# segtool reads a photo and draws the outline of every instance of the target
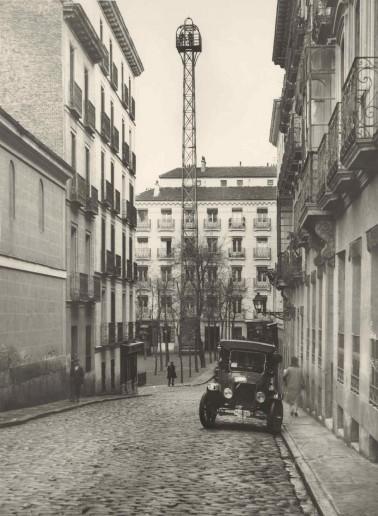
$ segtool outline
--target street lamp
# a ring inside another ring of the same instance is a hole
[[[266,296],[263,296],[258,292],[253,300],[253,302],[255,309],[258,314],[261,313],[265,313],[265,311],[264,309],[266,305]]]
[[[270,315],[275,317],[279,319],[288,320],[295,318],[295,309],[293,305],[286,299],[285,308],[283,312],[267,312],[266,309],[267,296],[263,296],[258,292],[253,299],[253,303],[257,314]]]

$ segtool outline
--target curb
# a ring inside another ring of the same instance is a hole
[[[21,417],[21,418],[4,422],[0,422],[0,429],[14,426],[18,426],[26,423],[33,420],[39,419],[53,415],[70,411],[86,406],[91,405],[107,402],[120,400],[125,399],[130,399],[134,398],[147,397],[153,394],[144,394],[126,395],[100,399],[84,401],[84,402],[77,404],[74,403],[71,405],[46,411],[29,416]]]
[[[325,486],[306,460],[290,432],[284,424],[283,426],[281,436],[290,452],[294,460],[296,466],[305,485],[308,490],[313,501],[321,516],[341,516],[331,495],[327,490]]]

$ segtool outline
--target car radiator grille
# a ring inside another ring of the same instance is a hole
[[[235,402],[238,403],[247,404],[251,404],[255,401],[256,387],[255,385],[251,385],[239,384],[235,389]]]

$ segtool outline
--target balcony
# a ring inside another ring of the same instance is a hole
[[[95,107],[88,99],[85,103],[85,110],[84,123],[85,127],[90,134],[94,134],[96,130],[96,112]]]
[[[232,230],[240,230],[244,231],[246,227],[246,221],[245,217],[240,217],[242,218],[229,218],[229,229]]]
[[[302,268],[302,258],[300,254],[298,256],[295,252],[287,250],[283,253],[280,253],[278,257],[277,276],[277,283],[282,287],[288,286],[289,287],[295,286],[298,282],[300,284],[304,282],[304,271]]]
[[[131,157],[131,158],[130,162],[129,167],[131,173],[132,171],[133,175],[136,175],[136,156],[134,152],[132,152]]]
[[[72,302],[88,302],[88,274],[82,273],[72,273],[69,278],[70,282],[70,294]]]
[[[254,218],[253,223],[255,231],[256,230],[267,230],[267,231],[271,230],[271,219],[269,218]]]
[[[133,265],[132,260],[128,259],[127,261],[126,274],[126,279],[129,281],[133,281]]]
[[[106,253],[106,268],[105,270],[107,275],[114,276],[116,276],[116,269],[115,256],[114,252],[107,250]]]
[[[242,248],[238,250],[230,249],[228,251],[228,257],[231,259],[245,259],[246,254],[245,252],[245,248]]]
[[[78,86],[76,82],[72,82],[70,85],[70,93],[69,108],[72,114],[77,118],[81,118],[82,114],[83,104],[82,91],[80,87]]]
[[[282,171],[284,176],[288,181],[292,180],[299,171],[302,158],[302,118],[294,113],[290,115],[289,122],[289,128],[287,134],[284,154],[282,164]]]
[[[161,218],[159,219],[158,220],[158,230],[161,231],[173,231],[175,228],[175,219]]]
[[[91,186],[90,195],[87,199],[86,206],[86,211],[88,215],[92,216],[96,216],[98,213],[98,190],[93,186]]]
[[[346,169],[358,170],[360,169],[375,170],[378,156],[378,57],[356,57],[342,90],[342,133],[341,160]]]
[[[112,210],[114,214],[120,214],[121,208],[121,203],[120,192],[117,190],[115,190],[114,203],[113,208]]]
[[[139,260],[149,260],[151,257],[151,248],[136,248],[135,253],[135,257]]]
[[[94,275],[90,275],[88,279],[88,294],[89,300],[94,301],[92,302],[97,302],[101,300],[101,280],[100,276]]]
[[[129,92],[128,88],[126,84],[123,84],[122,87],[122,103],[126,110],[129,106]]]
[[[172,260],[175,258],[173,249],[162,248],[158,248],[157,251],[157,255],[158,259],[171,260]]]
[[[137,230],[138,232],[145,231],[150,231],[151,227],[151,220],[147,218],[143,220],[138,219],[137,222]]]
[[[100,62],[100,66],[105,76],[109,75],[109,70],[110,64],[109,53],[107,49],[103,43],[102,45],[102,52],[103,56],[101,61]]]
[[[330,35],[331,28],[332,14],[332,8],[326,6],[326,0],[321,0],[318,4],[314,15],[313,26],[313,37],[314,41],[318,44],[326,44],[328,39]]]
[[[132,96],[131,99],[130,107],[129,111],[130,117],[134,122],[135,120],[135,111],[136,107],[135,104],[135,100]]]
[[[119,132],[117,128],[113,126],[112,130],[111,143],[111,147],[113,151],[114,152],[118,154],[119,150]]]
[[[128,167],[130,162],[130,150],[129,146],[127,142],[123,142],[122,145],[122,161],[124,165]]]
[[[112,62],[111,73],[111,78],[110,80],[112,88],[116,91],[118,90],[118,70],[117,66],[113,63]]]
[[[134,205],[133,205],[127,200],[123,200],[122,209],[122,217],[131,227],[135,228],[137,225],[137,211]]]
[[[217,231],[221,229],[221,219],[213,220],[208,219],[204,219],[204,229],[206,230],[213,231]]]
[[[120,255],[116,254],[115,257],[115,270],[114,274],[116,277],[120,277],[122,272],[122,259]]]
[[[117,325],[117,342],[121,343],[125,341],[124,324],[123,322],[118,322]]]
[[[254,280],[253,285],[255,290],[264,291],[270,291],[271,289],[271,285],[269,281],[270,280],[259,280],[258,278],[254,278]]]
[[[113,186],[110,182],[106,180],[105,185],[104,197],[103,202],[104,206],[112,209],[113,208],[114,198],[114,191]]]
[[[309,152],[301,174],[300,184],[299,185],[298,196],[294,205],[294,231],[298,232],[311,218],[327,215],[327,212],[320,209],[317,202],[319,186],[318,167],[318,155],[314,152]]]
[[[63,17],[85,50],[93,64],[100,63],[103,58],[103,48],[95,30],[85,12],[85,11],[79,2],[63,2]]]
[[[232,289],[236,291],[239,290],[245,290],[246,288],[246,280],[245,278],[242,278],[238,279],[232,279],[231,282]]]
[[[253,255],[255,260],[270,260],[271,258],[271,248],[269,247],[255,247],[253,251]]]
[[[88,185],[86,180],[81,176],[77,172],[72,179],[70,197],[72,207],[78,208],[81,206],[85,206],[87,202],[88,189]]]
[[[101,117],[101,136],[106,143],[110,143],[111,133],[111,127],[110,120],[108,116],[105,112],[102,112]]]
[[[114,345],[116,341],[116,323],[112,322],[109,322],[108,325],[108,341],[109,345]]]

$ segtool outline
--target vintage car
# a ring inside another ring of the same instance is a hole
[[[278,366],[282,359],[273,343],[244,340],[221,340],[218,349],[218,362],[213,379],[207,384],[207,388],[200,401],[199,412],[200,421],[205,428],[213,428],[217,416],[228,415],[239,416],[252,422],[253,418],[265,421],[268,431],[274,434],[280,433],[283,417],[282,397],[279,391]]]

